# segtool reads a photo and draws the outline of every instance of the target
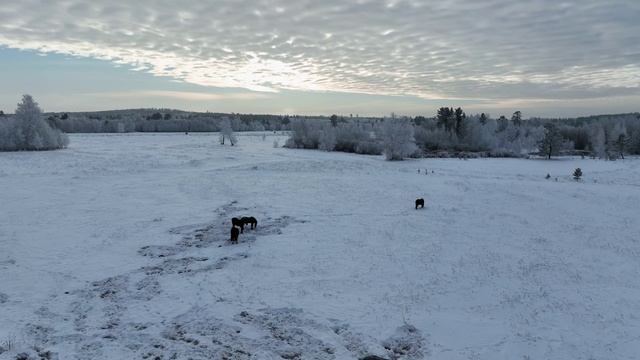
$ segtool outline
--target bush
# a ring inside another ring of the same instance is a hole
[[[306,121],[302,119],[297,119],[291,122],[291,133],[290,137],[286,142],[285,147],[292,148],[318,149],[320,142],[320,138],[322,134],[322,124],[315,122]]]
[[[381,155],[383,150],[381,145],[373,140],[368,140],[370,141],[365,141],[361,142],[356,146],[356,150],[355,152],[359,154],[376,155]]]
[[[358,145],[373,141],[372,140],[370,132],[353,123],[341,123],[335,128],[336,138],[335,150],[343,152],[358,153]],[[368,148],[367,144],[362,147]]]
[[[291,134],[284,147],[293,148],[318,149],[329,151],[337,151],[364,154],[373,154],[378,155],[382,153],[382,147],[371,137],[371,133],[358,125],[353,123],[339,123],[334,128],[329,122],[309,121],[302,119],[296,119],[291,124]]]

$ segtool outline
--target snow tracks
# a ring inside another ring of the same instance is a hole
[[[174,228],[169,231],[181,237],[174,245],[146,245],[137,252],[148,260],[144,265],[132,271],[95,281],[83,288],[72,290],[42,306],[37,312],[38,322],[28,324],[23,330],[26,345],[10,351],[0,351],[0,358],[49,359],[67,358],[84,359],[109,359],[116,358],[161,360],[168,359],[340,359],[344,358],[369,359],[421,359],[425,354],[424,346],[425,340],[418,330],[408,325],[399,327],[394,335],[381,343],[351,330],[349,326],[336,320],[316,319],[301,309],[289,308],[269,308],[226,314],[230,300],[213,296],[209,304],[194,302],[185,306],[194,295],[193,287],[175,299],[175,288],[171,296],[163,287],[184,283],[199,287],[200,277],[224,268],[232,262],[241,261],[251,256],[249,245],[262,236],[279,234],[283,228],[296,220],[289,217],[270,218],[262,216],[257,229],[244,231],[237,246],[229,243],[230,218],[247,210],[238,208],[234,202],[219,208],[211,223]],[[177,310],[174,315],[170,310],[174,305]],[[233,304],[237,310],[243,304]],[[7,300],[0,295],[0,302]]]

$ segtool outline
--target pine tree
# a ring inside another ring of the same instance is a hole
[[[445,107],[441,107],[437,112],[437,126],[440,128],[444,127],[447,132],[451,132],[453,128],[453,124],[455,121],[454,112],[452,108]]]
[[[522,116],[520,111],[517,111],[513,113],[511,120],[513,124],[513,125],[518,126],[518,127],[522,125]]]
[[[579,181],[583,174],[581,169],[580,168],[576,168],[573,174],[574,179],[577,181]]]
[[[68,137],[58,129],[53,127],[43,118],[42,111],[38,105],[30,95],[24,95],[15,112],[14,118],[7,122],[4,128],[3,134],[0,134],[0,150],[47,150],[58,149],[66,147],[68,143]]]
[[[501,132],[505,130],[508,126],[509,124],[509,120],[503,115],[501,115],[497,120],[497,126],[498,124],[497,131],[497,132]]]
[[[466,115],[463,110],[459,107],[455,109],[455,132],[458,137],[462,137],[464,134],[464,122],[466,118]]]
[[[330,119],[332,127],[337,127],[338,122],[338,118],[337,115],[333,114],[334,115],[331,115]]]
[[[479,120],[482,125],[485,125],[487,123],[488,119],[486,114],[485,113],[481,113]]]

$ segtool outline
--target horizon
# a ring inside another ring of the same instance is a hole
[[[142,111],[156,111],[160,112],[165,111],[173,111],[187,113],[216,114],[225,115],[242,115],[265,116],[298,117],[311,118],[329,118],[333,115],[343,118],[359,118],[364,119],[385,118],[389,118],[391,114],[381,115],[368,115],[368,116],[357,114],[293,114],[234,112],[204,111],[188,110],[176,108],[146,107],[148,108],[117,108],[101,110],[50,111],[41,108],[43,114],[67,114],[90,113],[113,112]],[[640,115],[640,111],[631,111],[633,112],[610,113],[601,113],[582,115],[570,117],[522,117],[523,121],[540,119],[543,120],[569,120],[581,118],[600,117],[615,117],[633,115]],[[409,115],[392,113],[397,118],[413,118],[421,116],[427,118],[435,119],[438,114],[426,115]],[[465,112],[466,116],[478,116],[484,114],[490,119],[497,119],[503,115],[508,118],[510,114],[501,114],[497,116],[489,113],[469,113]],[[4,115],[10,116],[15,115],[14,113],[5,111]],[[31,94],[22,94],[26,96]]]
[[[184,111],[255,114],[293,114],[305,116],[356,115],[363,117],[382,117],[394,113],[405,116],[433,116],[439,107],[461,107],[468,113],[487,113],[497,118],[520,110],[525,118],[570,118],[600,114],[634,113],[640,111],[640,26],[632,15],[640,12],[640,4],[621,1],[571,1],[558,4],[550,0],[534,4],[522,4],[501,0],[483,4],[460,0],[444,3],[419,3],[408,1],[361,1],[356,3],[263,1],[222,2],[213,6],[196,2],[162,7],[146,0],[133,4],[99,1],[89,4],[76,0],[60,4],[34,0],[2,6],[0,14],[0,110],[11,114],[23,93],[32,94],[45,112],[84,112],[148,108],[180,109]]]

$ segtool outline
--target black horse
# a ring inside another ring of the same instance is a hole
[[[241,219],[235,218],[235,217],[231,219],[233,228],[234,227],[239,227],[240,229],[240,233],[243,233],[244,225],[244,221]]]
[[[257,222],[256,218],[252,217],[242,217],[240,220],[242,221],[244,225],[250,224],[250,229],[255,229],[257,226]]]
[[[419,198],[415,200],[415,209],[422,208],[424,208],[424,200],[423,198]]]
[[[233,243],[237,243],[238,242],[239,232],[238,228],[234,226],[232,226],[231,231],[230,241]]]

